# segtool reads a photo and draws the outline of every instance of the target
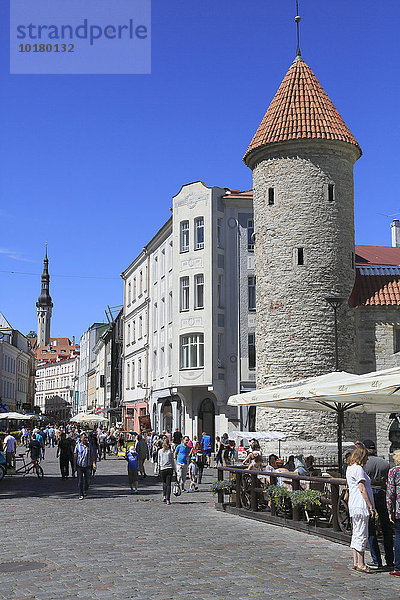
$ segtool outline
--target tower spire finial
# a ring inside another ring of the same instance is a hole
[[[300,57],[301,59],[300,42],[300,37],[299,26],[301,19],[299,15],[298,0],[296,0],[296,15],[295,20],[297,27],[297,45],[296,58]]]
[[[45,245],[45,256],[46,260],[48,258],[47,253],[48,242],[46,240]]]

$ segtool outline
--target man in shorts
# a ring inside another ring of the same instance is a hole
[[[188,446],[189,438],[188,436],[185,436],[180,444],[176,447],[174,457],[175,457],[177,472],[177,479],[178,483],[181,487],[183,492],[185,492],[185,483],[187,475],[188,465],[188,460],[193,450]]]
[[[3,445],[3,449],[6,455],[6,462],[7,468],[11,468],[11,467],[15,469],[15,464],[16,444],[16,440],[15,438],[8,429],[7,435],[4,439]]]

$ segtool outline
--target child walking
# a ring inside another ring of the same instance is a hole
[[[197,457],[193,456],[190,463],[189,467],[190,485],[189,491],[194,491],[198,490],[198,487],[196,486],[197,480],[198,467],[196,463],[196,458]]]
[[[130,446],[126,454],[125,458],[128,462],[127,466],[128,470],[128,479],[131,491],[131,494],[138,494],[138,454],[135,449],[134,446]]]

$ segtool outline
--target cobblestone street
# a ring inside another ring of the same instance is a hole
[[[78,501],[75,479],[61,481],[54,450],[48,450],[44,463],[45,477],[41,482],[34,476],[7,476],[0,484],[2,512],[2,546],[0,562],[0,599],[42,600],[82,598],[95,599],[175,600],[282,599],[295,595],[296,600],[351,599],[398,600],[400,596],[400,581],[384,573],[367,576],[350,571],[351,555],[349,548],[304,534],[217,512],[214,508],[214,498],[208,491],[215,471],[206,472],[201,492],[183,494],[169,506],[162,504],[159,480],[152,475],[141,483],[140,495],[134,497],[128,493],[125,461],[113,458],[100,462],[88,496],[84,501]]]

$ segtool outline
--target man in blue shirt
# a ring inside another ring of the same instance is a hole
[[[96,457],[88,440],[86,433],[82,433],[80,439],[77,443],[74,450],[74,468],[77,473],[77,477],[79,493],[79,500],[83,500],[88,491],[90,480],[91,469],[96,470]]]
[[[188,459],[192,453],[192,449],[188,446],[189,438],[188,436],[185,436],[180,444],[176,447],[174,456],[176,461],[177,477],[178,484],[180,484],[183,492],[185,492],[185,483],[187,474],[188,466]]]
[[[211,441],[211,437],[207,434],[204,431],[202,434],[202,438],[201,442],[203,447],[204,454],[206,458],[206,466],[210,467],[211,454],[212,446]]]

